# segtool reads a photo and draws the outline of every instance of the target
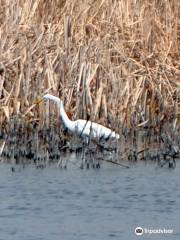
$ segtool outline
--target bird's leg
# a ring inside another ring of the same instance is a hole
[[[96,161],[94,157],[94,153],[91,149],[89,152],[89,157],[91,164],[92,168],[96,168]]]
[[[57,167],[63,168],[62,167],[62,158],[60,156],[59,162],[58,160]]]
[[[98,151],[97,146],[98,148],[97,144],[95,149],[92,149],[95,151],[90,151],[90,155],[92,163],[92,167],[98,169],[100,168],[100,164],[98,156],[97,152],[98,154]]]
[[[84,165],[86,157],[86,150],[85,152],[86,148],[85,150],[85,145],[83,141],[82,154],[81,160],[81,164],[80,168],[83,169],[84,167]]]
[[[62,169],[67,169],[67,161],[68,163],[67,157],[63,162],[63,158],[60,157],[60,158],[57,164],[57,167],[60,167]],[[64,164],[63,165],[63,163],[64,163]]]

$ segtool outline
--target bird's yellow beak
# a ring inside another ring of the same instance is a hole
[[[44,99],[41,97],[36,97],[38,98],[34,101],[34,105],[35,103],[36,105],[41,103]]]

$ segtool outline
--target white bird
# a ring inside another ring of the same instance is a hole
[[[119,134],[116,133],[110,129],[100,124],[93,122],[81,119],[80,119],[73,121],[69,119],[65,111],[63,103],[61,99],[57,97],[50,94],[45,94],[42,99],[45,100],[49,100],[55,102],[60,109],[60,114],[63,122],[67,129],[74,133],[78,134],[80,136],[91,138],[106,139],[104,140],[113,139],[118,139],[120,138]]]

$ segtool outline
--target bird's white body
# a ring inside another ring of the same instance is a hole
[[[110,129],[94,122],[89,121],[81,119],[73,121],[69,119],[64,109],[63,103],[61,99],[50,94],[47,94],[43,96],[44,101],[45,100],[51,100],[57,103],[60,108],[60,112],[62,120],[64,124],[70,131],[75,133],[79,135],[80,136],[88,137],[89,138],[108,139],[119,139],[120,135],[116,133]]]
[[[115,133],[115,132],[108,128],[103,126],[103,125],[95,123],[95,122],[88,121],[80,119],[75,121],[74,120],[76,130],[79,135],[81,135],[81,134],[86,136],[95,138],[112,139],[112,138],[115,139],[115,138],[118,139],[119,137],[119,135]]]

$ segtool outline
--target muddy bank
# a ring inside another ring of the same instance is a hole
[[[107,161],[117,165],[122,161],[126,161],[135,162],[141,160],[155,161],[159,165],[163,166],[167,164],[171,167],[175,167],[175,160],[180,158],[179,148],[180,144],[180,140],[179,131],[174,131],[171,127],[173,122],[165,126],[160,129],[148,127],[143,127],[127,129],[128,128],[121,129],[120,136],[120,140],[116,141],[104,141],[96,139],[92,140],[87,144],[83,139],[65,130],[61,122],[54,121],[49,127],[43,126],[42,128],[37,122],[25,123],[21,120],[17,118],[11,119],[11,124],[0,130],[1,161],[17,164],[26,164],[33,163],[37,165],[42,164],[44,165],[55,162],[61,164],[61,157],[70,153],[76,153],[81,160],[87,164],[87,166],[96,166],[101,162]]]

